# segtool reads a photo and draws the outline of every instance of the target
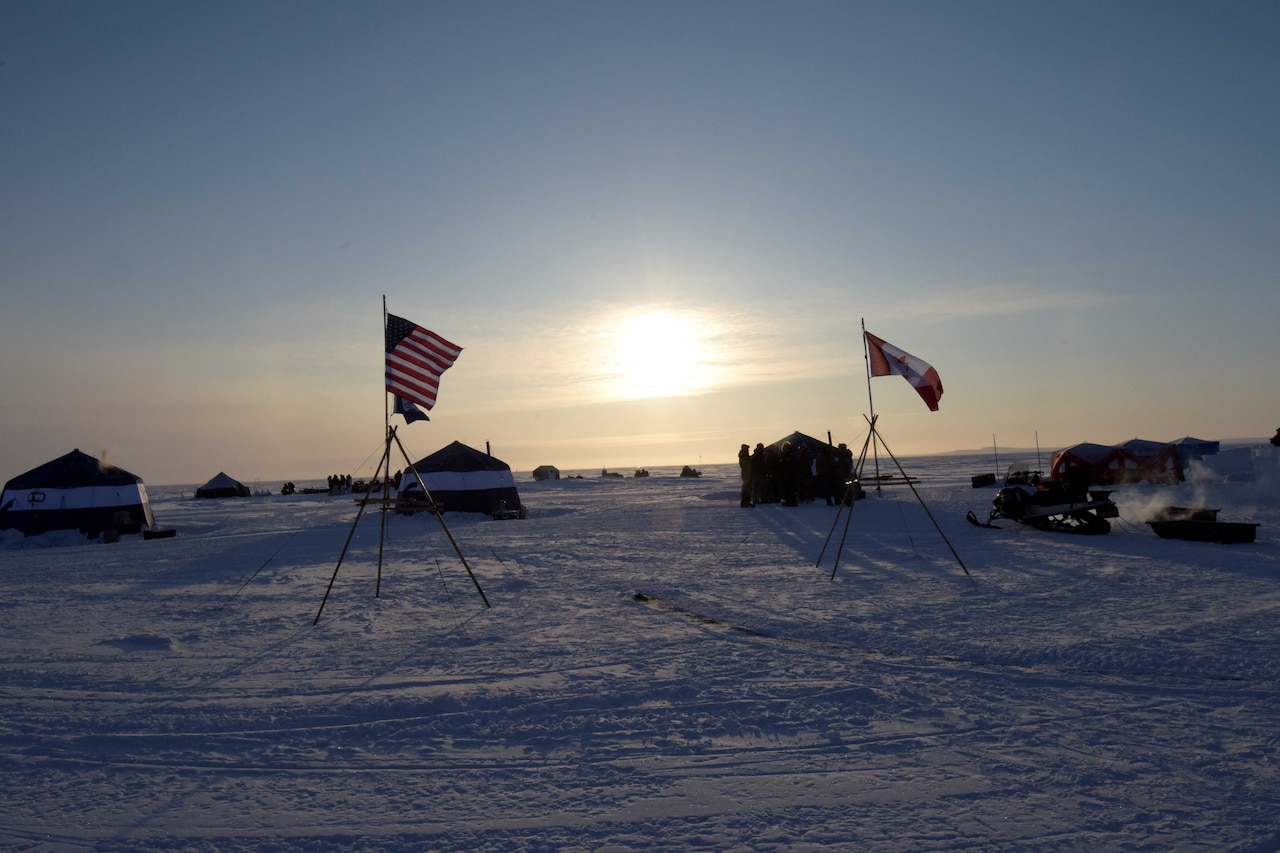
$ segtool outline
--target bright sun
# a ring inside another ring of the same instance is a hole
[[[608,331],[612,347],[604,365],[609,397],[616,399],[637,399],[688,395],[712,387],[717,372],[711,360],[713,344],[705,322],[693,313],[666,309],[642,309],[623,317]]]

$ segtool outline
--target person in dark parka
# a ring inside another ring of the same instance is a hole
[[[749,508],[754,506],[752,494],[752,476],[753,462],[749,446],[744,443],[740,448],[738,456],[741,478],[740,507]]]

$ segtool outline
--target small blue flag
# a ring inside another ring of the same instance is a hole
[[[405,419],[406,423],[412,423],[416,421],[429,421],[429,417],[426,412],[421,409],[414,403],[404,399],[397,395],[393,395],[394,399],[393,413],[402,415]]]

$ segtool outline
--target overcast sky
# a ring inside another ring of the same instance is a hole
[[[376,463],[384,433],[382,306],[463,346],[428,422],[399,430],[415,457],[459,438],[526,471],[539,464],[610,469],[733,461],[739,443],[770,442],[794,430],[860,443],[870,405],[859,325],[936,367],[946,390],[935,413],[897,376],[871,383],[883,436],[897,455],[1010,445],[1054,448],[1088,440],[1269,437],[1280,424],[1280,286],[1280,4],[1269,2],[376,2],[78,2],[3,0],[0,4],[0,480],[79,447],[157,483],[201,482],[221,470],[245,481],[321,478]]]

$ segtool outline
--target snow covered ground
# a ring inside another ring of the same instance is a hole
[[[972,575],[968,577],[909,488],[892,485],[856,505],[842,552],[833,507],[737,507],[737,466],[708,466],[699,480],[654,467],[650,479],[518,480],[530,517],[522,521],[445,517],[491,604],[487,609],[433,517],[390,517],[377,598],[377,516],[362,520],[318,625],[312,624],[357,510],[351,498],[305,495],[195,501],[190,487],[150,487],[157,523],[178,529],[174,539],[101,544],[58,535],[0,542],[0,848],[18,850],[1074,850],[1277,850],[1280,842],[1280,478],[1203,475],[1179,487],[1128,486],[1115,492],[1123,512],[1111,534],[1097,537],[969,526],[964,513],[986,510],[994,490],[969,486],[992,462],[977,455],[902,460],[926,505]],[[1220,507],[1220,519],[1261,523],[1255,544],[1220,545],[1158,539],[1142,521],[1148,501]]]

